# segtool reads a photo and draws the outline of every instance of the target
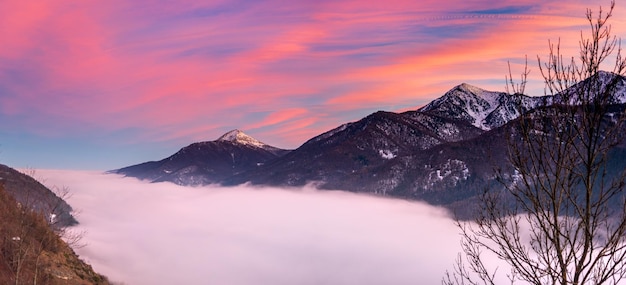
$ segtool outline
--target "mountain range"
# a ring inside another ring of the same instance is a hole
[[[254,185],[299,186],[312,183],[321,189],[334,189],[421,200],[432,204],[448,206],[463,216],[478,193],[497,184],[494,169],[510,169],[507,156],[507,126],[516,125],[521,112],[530,112],[539,107],[550,106],[556,96],[532,96],[489,91],[463,83],[419,109],[401,113],[379,111],[357,121],[345,124],[309,140],[295,150],[282,150],[262,143],[238,130],[231,131],[214,141],[194,143],[163,160],[144,163],[119,169],[111,172],[155,182],[167,181],[183,185],[202,185],[209,184],[234,185],[249,183]],[[626,77],[602,71],[598,76],[603,83],[617,77],[618,83],[613,102],[618,105],[626,103]],[[616,164],[626,160],[626,152],[616,151]]]

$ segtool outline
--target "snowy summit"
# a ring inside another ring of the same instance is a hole
[[[226,133],[217,139],[217,141],[226,141],[239,144],[252,146],[261,148],[265,148],[268,146],[267,145],[249,136],[243,132],[237,129],[236,129]]]
[[[450,90],[443,96],[424,106],[418,111],[427,112],[446,117],[465,121],[482,130],[489,130],[503,125],[507,122],[519,116],[519,103],[522,108],[525,112],[536,107],[543,101],[540,97],[531,97],[524,95],[512,95],[502,92],[489,91],[464,83]]]

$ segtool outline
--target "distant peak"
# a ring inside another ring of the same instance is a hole
[[[232,141],[236,140],[238,136],[247,136],[247,135],[238,129],[234,129],[224,134],[216,140],[221,141]]]
[[[478,94],[484,92],[485,90],[467,83],[463,83],[459,85],[458,84],[457,88],[463,91],[466,91],[471,93]]]
[[[245,145],[249,145],[258,147],[262,147],[266,146],[265,144],[249,136],[243,132],[237,129],[235,129],[226,133],[217,139],[217,141],[226,141]]]
[[[612,77],[617,75],[616,73],[608,71],[600,70],[599,72],[598,70],[598,75],[602,77]]]

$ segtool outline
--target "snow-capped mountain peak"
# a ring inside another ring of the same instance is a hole
[[[223,135],[216,140],[219,141],[226,141],[234,143],[252,146],[256,147],[263,148],[267,147],[267,145],[249,136],[243,132],[237,129],[228,132]]]
[[[519,116],[520,108],[524,111],[532,109],[539,105],[542,100],[540,97],[530,97],[523,95],[510,95],[506,93],[489,91],[464,83],[453,88],[442,96],[423,107],[418,111],[426,112],[440,116],[450,118],[466,121],[478,128],[484,130],[488,130],[498,127]]]
[[[489,97],[488,93],[492,93],[476,86],[471,85],[467,83],[462,83],[452,90],[457,89],[472,94],[473,94],[479,97],[485,97],[485,96]]]
[[[575,98],[577,93],[582,92],[586,94],[602,94],[607,91],[611,94],[610,103],[626,103],[626,77],[610,72],[604,71],[600,71],[592,77],[586,79],[573,85],[561,93],[557,94],[555,100],[562,100],[566,98],[570,98],[570,104],[578,104]],[[569,92],[570,96],[560,97]],[[611,91],[606,89],[611,88]]]
[[[486,122],[486,118],[498,107],[500,97],[504,94],[501,92],[491,92],[471,85],[466,83],[463,83],[450,90],[443,96],[433,101],[419,110],[422,111],[429,111],[438,114],[467,121],[480,129],[487,130],[492,127]]]

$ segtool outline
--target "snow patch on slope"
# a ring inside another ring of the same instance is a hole
[[[427,182],[425,186],[424,184],[424,189],[432,188],[435,184],[442,183],[449,179],[450,186],[455,187],[460,180],[465,180],[470,176],[470,172],[465,162],[460,160],[452,159],[448,159],[444,164],[432,167],[430,172],[427,176]]]
[[[384,159],[392,159],[396,157],[396,154],[389,150],[379,150],[379,155]]]
[[[461,97],[465,104],[465,109],[469,116],[475,120],[471,123],[475,126],[482,129],[487,129],[491,128],[485,122],[488,115],[498,107],[498,99],[501,93],[487,91],[477,87],[464,83],[459,86],[459,90],[465,91],[465,94],[454,94]]]

